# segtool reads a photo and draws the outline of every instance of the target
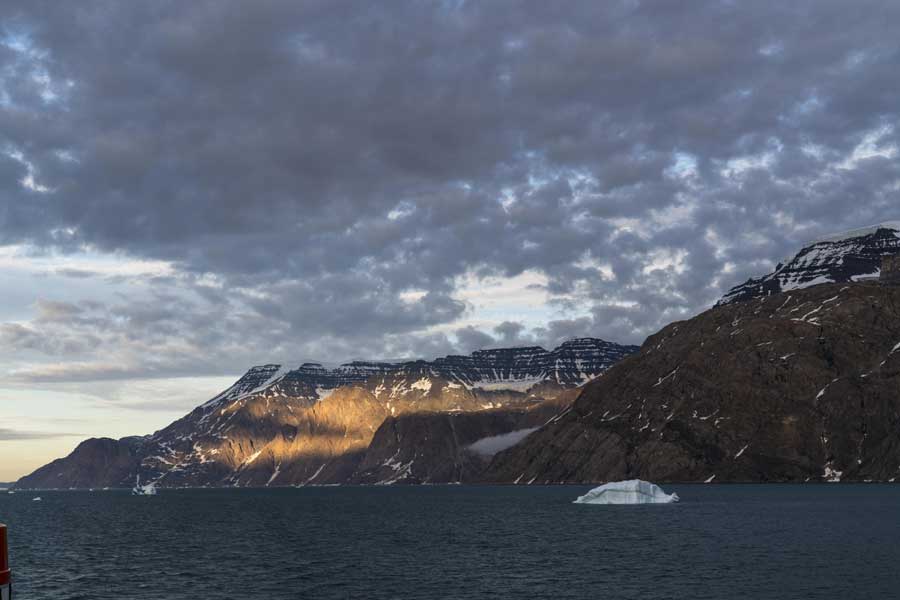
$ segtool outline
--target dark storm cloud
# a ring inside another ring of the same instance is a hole
[[[479,330],[471,326],[458,329],[455,333],[461,347],[464,351],[469,352],[487,347],[495,343],[495,339],[484,332]]]
[[[531,333],[506,323],[491,335],[464,328],[454,336],[462,347],[535,339],[550,344],[570,335],[596,335],[634,343],[666,322],[693,315],[738,281],[763,271],[811,236],[895,217],[900,169],[890,149],[898,144],[900,4],[889,2],[577,2],[564,4],[533,2],[197,2],[27,2],[1,8],[6,40],[0,52],[0,243],[24,243],[66,251],[84,247],[173,262],[178,270],[177,290],[151,307],[136,299],[88,316],[103,325],[39,316],[37,322],[0,331],[6,343],[60,353],[88,332],[186,356],[199,348],[306,351],[318,356],[450,351],[456,341],[424,329],[458,320],[466,310],[452,295],[463,273],[516,275],[528,269],[544,272],[559,303],[591,317],[556,320]],[[412,303],[402,295],[413,290],[425,295]]]

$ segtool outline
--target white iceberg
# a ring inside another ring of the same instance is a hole
[[[634,504],[657,503],[671,503],[679,501],[677,493],[667,494],[657,485],[641,480],[629,480],[627,481],[611,482],[595,488],[591,490],[584,495],[577,498],[573,503],[590,504]]]
[[[136,479],[136,484],[132,490],[132,495],[145,496],[156,495],[157,491],[155,483],[150,483],[145,485],[141,485],[139,474]]]

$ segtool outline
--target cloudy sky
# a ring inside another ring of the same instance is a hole
[[[712,304],[728,287],[760,273],[820,234],[898,217],[900,82],[900,4],[891,1],[695,2],[466,2],[259,1],[49,2],[31,0],[0,5],[0,481],[16,477],[71,449],[83,436],[147,434],[214,394],[253,363],[440,355],[490,345],[538,342],[548,347],[577,334],[636,344],[667,322],[691,316]]]

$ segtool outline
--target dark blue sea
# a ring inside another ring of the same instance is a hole
[[[20,493],[0,496],[0,522],[8,523],[16,600],[116,599],[317,599],[632,598],[644,600],[678,598],[900,598],[900,485],[683,485],[662,487],[679,493],[683,501],[675,505],[607,506],[571,504],[587,487],[353,487],[253,490],[162,490],[156,497],[133,497],[124,491]]]

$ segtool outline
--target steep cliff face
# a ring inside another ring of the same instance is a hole
[[[516,389],[523,392],[538,383],[550,381],[566,385],[579,385],[595,377],[623,358],[637,351],[638,347],[621,345],[594,338],[578,338],[566,342],[549,352],[540,347],[529,347],[480,350],[468,356],[450,356],[438,359],[428,365],[432,373],[467,387],[487,390],[496,389]]]
[[[552,402],[541,402],[527,407],[497,409],[474,412],[449,412],[411,413],[397,417],[389,417],[379,427],[350,480],[355,483],[384,485],[398,483],[460,483],[478,480],[494,453],[500,448],[509,447],[558,413],[558,406]]]
[[[65,488],[110,487],[133,483],[139,465],[143,438],[125,438],[118,440],[107,438],[93,438],[83,442],[67,457],[55,460],[15,483],[17,487]]]
[[[894,481],[900,471],[900,288],[869,283],[828,284],[716,307],[688,321],[671,324],[647,340],[638,354],[630,357],[587,386],[571,407],[518,445],[496,456],[485,479],[503,482],[592,482],[636,478],[658,481]]]
[[[878,276],[883,257],[900,253],[900,222],[890,222],[871,227],[838,234],[818,240],[803,249],[792,259],[778,265],[774,272],[759,278],[753,278],[731,289],[720,301],[719,305],[749,300],[824,283],[843,283]]]
[[[56,479],[43,469],[19,481],[19,487],[97,487],[95,473],[77,466],[89,462],[119,461],[118,454],[127,445],[132,461],[102,475],[103,485],[118,486],[131,485],[136,475],[162,486],[254,486],[381,482],[372,461],[384,460],[379,453],[382,443],[369,446],[387,418],[405,428],[420,414],[426,423],[422,436],[404,436],[405,450],[435,456],[418,463],[415,477],[393,478],[403,483],[456,481],[475,472],[474,466],[463,471],[446,470],[438,462],[451,456],[438,448],[451,448],[453,457],[463,453],[458,441],[470,439],[466,435],[448,441],[441,438],[449,429],[432,428],[435,414],[478,414],[458,429],[486,435],[507,432],[507,422],[531,427],[533,420],[564,407],[575,396],[577,385],[601,374],[609,365],[636,349],[587,338],[569,342],[550,352],[537,347],[479,351],[469,356],[452,356],[432,361],[412,361],[403,363],[353,362],[331,370],[313,362],[292,370],[271,364],[252,368],[231,387],[157,433],[125,443],[111,441],[107,456],[97,457],[79,449],[54,464],[54,470],[68,474]],[[493,411],[510,411],[506,416],[493,416]],[[476,455],[472,464],[482,466],[484,461]],[[359,473],[360,463],[368,474]]]

